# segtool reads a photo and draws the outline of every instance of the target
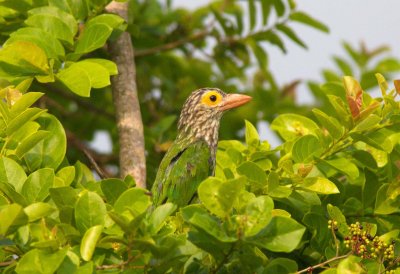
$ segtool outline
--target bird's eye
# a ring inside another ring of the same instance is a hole
[[[218,105],[221,101],[222,100],[222,96],[218,92],[214,90],[211,90],[207,92],[202,96],[201,102],[206,105],[210,107],[214,107]]]

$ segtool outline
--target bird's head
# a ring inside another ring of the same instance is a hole
[[[203,88],[195,91],[189,96],[184,105],[181,113],[178,126],[179,132],[178,138],[188,137],[195,139],[203,139],[211,146],[217,145],[219,124],[223,113],[227,110],[243,105],[251,100],[250,96],[239,94],[228,94],[217,88]]]

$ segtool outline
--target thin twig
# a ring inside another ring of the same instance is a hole
[[[15,260],[10,260],[12,261],[8,261],[0,262],[0,267],[7,266],[8,266],[14,263],[15,262],[17,261]]]
[[[189,42],[192,42],[196,40],[199,40],[207,36],[211,33],[211,31],[207,29],[199,32],[187,37],[162,45],[147,49],[135,51],[134,57],[138,57],[145,56],[164,51],[170,50],[178,47]]]
[[[325,265],[333,262],[339,260],[346,258],[353,253],[351,253],[351,252],[345,255],[340,256],[336,256],[326,261],[316,265],[308,267],[302,270],[297,272],[297,274],[309,272],[311,268],[311,270],[325,266]]]
[[[83,149],[83,152],[86,156],[92,165],[92,166],[98,174],[99,175],[101,179],[105,179],[110,177],[105,174],[105,173],[98,165],[91,154],[87,149]]]
[[[112,160],[116,160],[117,158],[115,156],[111,155],[103,155],[90,148],[72,132],[68,130],[66,130],[66,134],[68,142],[68,143],[84,153],[93,166],[93,167],[101,178],[107,178],[112,177],[103,167],[105,163],[107,163]],[[98,164],[99,162],[102,167],[100,168]]]

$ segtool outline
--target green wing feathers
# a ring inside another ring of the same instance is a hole
[[[157,206],[166,202],[171,202],[181,206],[189,204],[196,193],[198,184],[210,175],[213,169],[212,164],[210,150],[207,144],[203,141],[198,141],[186,146],[175,144],[170,148],[162,161],[152,188],[153,204]]]

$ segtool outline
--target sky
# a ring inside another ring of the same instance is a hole
[[[283,84],[296,79],[304,79],[321,80],[320,72],[322,68],[335,68],[331,59],[332,55],[344,55],[342,41],[346,41],[356,47],[362,40],[370,49],[383,45],[388,45],[392,50],[392,55],[400,58],[400,25],[399,20],[400,0],[297,0],[298,9],[307,13],[326,24],[330,29],[331,33],[327,34],[299,24],[292,24],[294,30],[308,46],[307,51],[291,42],[285,43],[287,47],[287,54],[283,54],[278,48],[269,49],[270,60],[269,65],[279,83]],[[92,146],[107,153],[111,148],[111,142],[107,134],[98,131]],[[279,139],[269,128],[267,123],[260,123],[258,127],[262,139],[267,139],[273,147],[279,144]],[[191,9],[211,2],[208,0],[173,0],[173,5],[177,7],[183,7]],[[297,99],[299,104],[307,104],[312,100],[306,88],[303,84],[299,87]]]

